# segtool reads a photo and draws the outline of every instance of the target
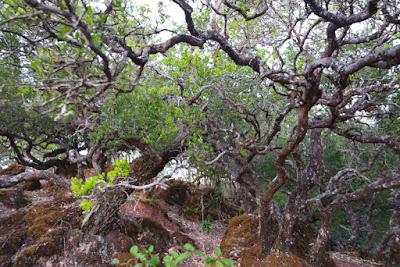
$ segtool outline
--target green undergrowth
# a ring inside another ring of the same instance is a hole
[[[137,246],[131,246],[130,252],[133,257],[126,262],[120,262],[120,260],[115,258],[112,262],[113,264],[117,264],[121,266],[145,267],[146,266],[158,266],[160,263],[159,257],[155,254],[153,254],[154,246],[150,245],[148,249],[141,252]],[[162,260],[166,267],[174,267],[179,265],[177,264],[189,258],[194,254],[197,254],[205,257],[205,254],[201,251],[194,248],[191,244],[187,243],[184,247],[186,251],[180,254],[172,250],[169,255],[164,256]],[[222,253],[220,248],[217,248],[214,250],[215,256],[205,258],[204,261],[207,267],[220,267],[227,266],[232,267],[234,266],[232,261],[228,259],[222,257]]]
[[[85,181],[81,178],[71,177],[71,189],[74,195],[78,196],[82,195],[87,196],[92,194],[97,189],[101,187],[111,186],[114,185],[114,182],[117,177],[125,177],[129,175],[129,162],[125,159],[116,159],[114,162],[114,169],[111,171],[106,173],[102,172],[85,180]],[[89,199],[83,198],[80,204],[84,214],[94,209],[95,201]]]

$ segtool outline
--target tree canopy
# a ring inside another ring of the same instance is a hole
[[[79,164],[91,165],[99,172],[103,171],[109,157],[123,151],[138,151],[148,159],[161,162],[147,178],[153,178],[172,158],[184,157],[203,174],[216,177],[217,182],[228,180],[236,184],[246,210],[251,211],[260,204],[261,234],[265,256],[273,246],[288,251],[293,249],[295,225],[306,222],[312,224],[318,232],[315,242],[310,244],[309,261],[318,263],[322,260],[328,241],[342,247],[359,247],[369,257],[388,257],[397,243],[400,209],[398,197],[400,184],[399,154],[400,70],[400,4],[397,0],[321,1],[288,1],[185,0],[159,1],[156,7],[130,1],[112,0],[105,3],[80,0],[6,0],[0,4],[0,111],[0,161],[12,159],[24,165],[43,170],[55,167],[59,173],[75,175]],[[376,212],[384,214],[385,234],[376,234]],[[276,234],[268,230],[271,220],[278,222],[279,230]],[[343,233],[339,224],[349,226],[349,233]]]

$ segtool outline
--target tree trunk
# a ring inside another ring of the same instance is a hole
[[[242,166],[237,176],[236,181],[240,186],[239,193],[243,201],[244,211],[247,213],[251,213],[257,208],[258,204],[258,198],[262,195],[262,191],[261,187],[254,176],[254,173],[249,163],[245,162],[244,164],[242,161]],[[238,162],[239,160],[235,161]]]
[[[268,205],[262,205],[261,209],[262,209],[261,215],[260,218],[260,228],[261,226],[260,236],[262,247],[263,256],[266,257],[268,256],[270,251],[273,247],[278,236],[279,230],[280,232],[279,222],[275,214],[272,209],[273,208]]]
[[[95,209],[86,216],[82,223],[82,230],[88,233],[95,235],[99,235],[103,236],[107,234],[118,222],[118,212],[120,208],[125,202],[129,194],[119,187],[115,187],[111,188],[108,188],[103,192],[98,195],[96,199]]]
[[[394,204],[396,205],[391,218],[390,223],[391,230],[393,233],[392,240],[390,246],[390,254],[389,258],[387,262],[387,266],[393,267],[398,266],[400,266],[400,206],[397,200]]]
[[[319,230],[318,235],[315,241],[310,250],[310,254],[309,259],[311,266],[319,266],[323,267],[322,263],[325,256],[326,248],[327,241],[328,241],[331,235],[331,233],[332,219],[336,209],[326,209],[322,211],[321,210],[322,220],[322,224]]]

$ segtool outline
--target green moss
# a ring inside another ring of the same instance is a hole
[[[140,202],[150,205],[157,208],[163,212],[165,214],[167,213],[165,208],[164,207],[159,201],[160,200],[149,197],[147,194],[143,194],[143,195],[139,192],[135,192],[129,196],[132,199],[139,199],[140,197]]]
[[[34,266],[34,264],[37,258],[35,255],[36,253],[37,247],[36,245],[32,245],[27,247],[22,251],[22,252],[18,254],[14,261],[14,266]]]
[[[62,218],[62,214],[60,210],[52,210],[45,214],[44,214],[34,217],[32,226],[28,228],[28,236],[33,238],[37,238],[44,234],[45,233],[51,228],[55,226]]]
[[[69,223],[64,226],[75,228],[79,225],[80,211],[76,208],[71,208],[63,209],[60,207],[70,200],[64,199],[56,201],[35,205],[28,210],[24,209],[19,210],[12,214],[6,217],[0,218],[0,236],[7,237],[6,241],[0,246],[0,254],[6,258],[0,262],[10,263],[5,266],[35,266],[34,263],[38,257],[43,257],[53,255],[62,249],[62,238],[65,232],[65,228],[58,222],[62,221]],[[17,254],[19,256],[15,259],[12,258]]]

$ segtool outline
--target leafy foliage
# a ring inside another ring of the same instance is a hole
[[[97,189],[103,187],[110,186],[114,185],[114,180],[118,177],[124,177],[128,176],[129,172],[129,165],[128,161],[124,158],[120,159],[116,159],[114,162],[114,169],[107,173],[100,173],[85,180],[85,181],[81,178],[71,177],[71,189],[74,195],[78,196],[83,195],[89,195],[93,193]],[[83,199],[80,205],[82,209],[84,214],[90,211],[94,208],[95,202],[87,199]]]
[[[210,232],[213,227],[213,223],[210,221],[206,219],[204,221],[203,219],[201,226],[200,224],[200,228],[201,230],[205,230],[207,234],[210,234]]]

